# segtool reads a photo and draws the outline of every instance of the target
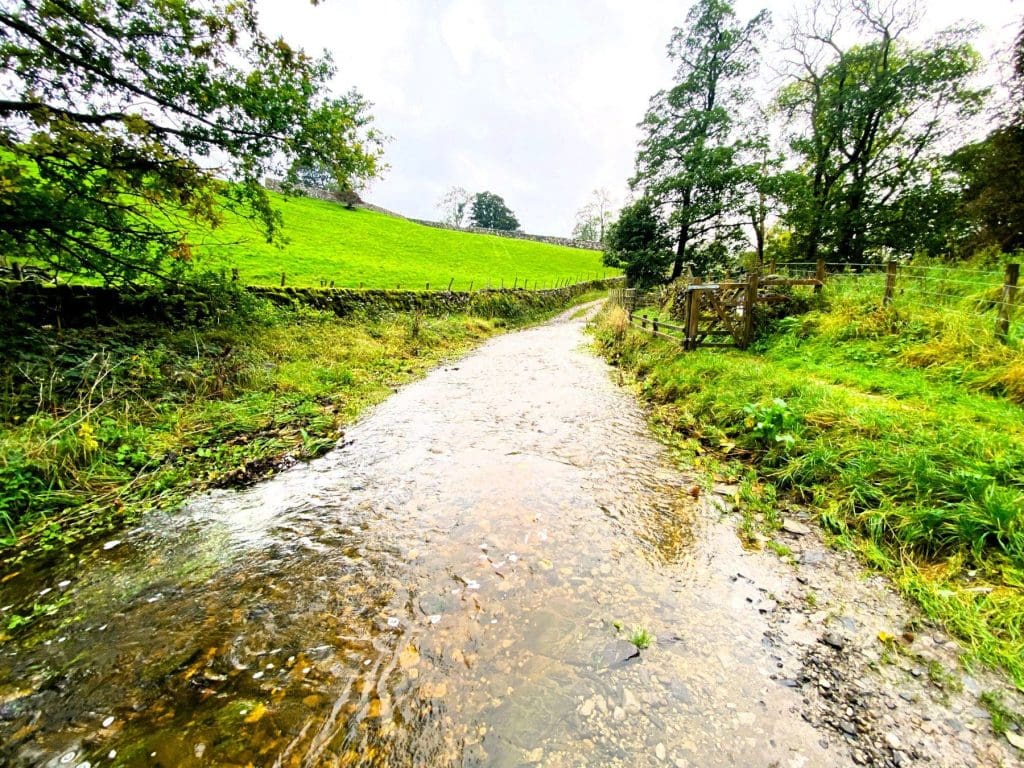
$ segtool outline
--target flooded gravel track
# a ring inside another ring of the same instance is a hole
[[[0,605],[22,605],[29,599],[61,606],[0,652],[0,761],[7,765],[516,766],[764,766],[845,765],[849,760],[799,715],[801,693],[770,678],[777,664],[764,640],[766,621],[736,572],[742,553],[735,537],[705,524],[688,492],[692,481],[670,465],[632,397],[612,384],[605,364],[585,349],[584,320],[567,315],[550,324],[493,339],[471,355],[405,388],[353,426],[338,450],[248,490],[204,496],[173,516],[152,515],[143,526],[42,577],[21,575],[1,587]],[[657,637],[638,657],[624,638],[634,626]]]

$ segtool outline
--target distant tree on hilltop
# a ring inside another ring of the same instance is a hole
[[[438,203],[437,207],[442,213],[442,221],[448,225],[461,228],[466,226],[470,213],[470,207],[473,201],[473,196],[462,187],[452,186],[445,194]]]
[[[506,204],[502,197],[490,192],[485,191],[475,195],[472,202],[471,217],[472,224],[478,227],[509,231],[516,231],[520,225],[516,217]]]
[[[603,243],[606,230],[612,219],[611,196],[606,188],[592,190],[591,199],[576,213],[576,223],[573,230],[573,237],[579,240],[586,240]]]

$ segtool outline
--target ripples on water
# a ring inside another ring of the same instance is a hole
[[[653,627],[662,641],[651,652],[667,681],[712,652],[687,650],[669,627],[679,624],[692,554],[688,481],[667,467],[634,402],[610,383],[603,364],[582,350],[581,323],[562,323],[500,337],[460,362],[403,390],[350,430],[343,448],[249,490],[210,494],[174,516],[153,516],[114,550],[96,552],[82,564],[11,582],[2,598],[5,605],[68,578],[67,606],[22,641],[5,643],[0,658],[0,757],[12,765],[111,764],[179,766],[202,765],[518,765],[542,755],[548,765],[598,765],[630,757],[653,727],[623,726],[615,738],[589,732],[577,713],[579,701],[597,691],[621,693],[621,684],[609,678],[605,654],[619,635],[612,622]],[[699,682],[652,682],[647,668],[627,671],[634,684],[660,693],[650,706],[662,727],[699,693]],[[682,617],[711,635],[736,633],[717,595],[697,593],[698,616]]]

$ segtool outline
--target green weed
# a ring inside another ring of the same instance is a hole
[[[654,642],[655,638],[647,629],[638,626],[633,628],[627,639],[631,643],[640,650],[645,650]]]

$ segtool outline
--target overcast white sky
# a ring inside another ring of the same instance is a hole
[[[671,81],[664,48],[673,27],[683,25],[690,3],[684,0],[328,0],[316,7],[299,0],[259,0],[264,28],[312,51],[330,50],[338,66],[337,91],[355,86],[374,103],[378,127],[393,138],[385,153],[391,170],[363,196],[368,200],[408,216],[437,219],[436,203],[448,187],[460,185],[472,192],[489,190],[503,196],[527,232],[565,235],[571,230],[575,213],[595,187],[606,187],[620,198],[633,168],[637,129],[651,94]],[[1013,0],[924,0],[927,13],[919,37],[969,17],[986,27],[976,44],[991,62],[1008,46],[1024,12],[1024,3]],[[775,28],[765,54],[771,59],[794,8],[805,4],[803,0],[735,0],[736,12],[745,20],[762,8],[771,10]]]

